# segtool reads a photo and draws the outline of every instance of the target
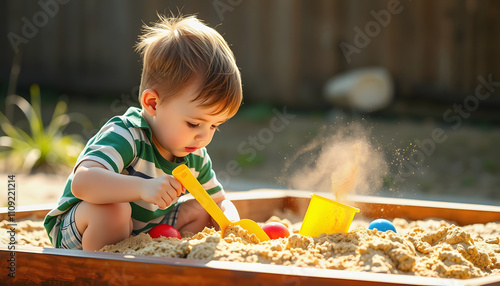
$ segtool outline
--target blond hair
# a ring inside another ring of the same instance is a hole
[[[160,103],[174,96],[188,84],[197,75],[202,81],[201,91],[195,101],[206,108],[217,107],[215,113],[217,114],[227,111],[230,118],[236,113],[242,101],[242,92],[240,72],[236,64],[234,56],[227,43],[218,32],[204,24],[194,16],[168,18],[158,14],[160,20],[152,26],[144,26],[144,34],[140,36],[136,49],[143,57],[143,68],[139,93],[139,102],[145,89],[154,89],[161,94]]]

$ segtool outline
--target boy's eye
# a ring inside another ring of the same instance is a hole
[[[217,131],[221,131],[219,129],[219,125],[212,125],[211,128],[216,130]]]
[[[187,125],[192,128],[198,127],[199,125],[200,124],[195,124],[188,122],[187,121]]]

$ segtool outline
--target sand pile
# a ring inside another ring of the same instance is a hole
[[[312,238],[299,235],[300,222],[292,224],[290,220],[273,217],[268,221],[281,221],[293,231],[290,237],[262,242],[237,226],[227,229],[224,239],[220,237],[220,233],[211,228],[205,228],[202,232],[194,234],[183,234],[183,239],[163,238],[153,239],[147,234],[141,234],[118,243],[104,247],[101,251],[138,255],[145,255],[197,259],[206,261],[213,260],[293,266],[397,274],[406,274],[433,277],[469,278],[500,274],[500,223],[477,224],[460,227],[443,220],[408,221],[403,219],[395,219],[391,222],[396,226],[398,233],[367,230],[368,219],[356,218],[349,233],[340,233]],[[17,244],[27,244],[36,246],[51,247],[41,220],[36,221],[27,220],[18,222],[15,230]],[[8,244],[9,240],[8,231],[10,227],[6,221],[1,222],[0,244]]]
[[[181,239],[165,238],[152,239],[148,234],[142,234],[127,239],[117,244],[104,247],[101,251],[131,254],[197,259],[206,261],[213,260],[298,266],[331,269],[397,274],[409,274],[432,277],[469,278],[500,274],[500,223],[493,223],[460,227],[441,220],[434,220],[411,222],[396,218],[393,222],[398,229],[398,233],[369,230],[361,224],[347,233],[340,233],[312,238],[300,235],[288,221],[282,221],[296,231],[289,238],[285,238],[261,242],[254,236],[237,226],[229,228],[224,238],[220,238],[220,232],[207,228],[201,232]]]
[[[28,219],[23,221],[15,222],[15,225],[14,225],[6,220],[0,222],[0,244],[9,244],[11,237],[10,231],[15,231],[15,243],[21,245],[30,245],[44,247],[52,247],[49,238],[43,225],[43,221],[39,219],[37,220],[30,220]]]

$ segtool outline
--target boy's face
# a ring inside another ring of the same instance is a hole
[[[154,144],[165,159],[172,161],[177,157],[183,157],[197,149],[207,146],[211,141],[215,132],[220,124],[224,123],[228,118],[225,112],[215,115],[212,113],[218,108],[214,107],[208,109],[200,107],[198,102],[191,102],[199,94],[199,83],[194,81],[181,91],[179,95],[169,99],[161,104],[156,104],[153,116],[148,110],[149,118],[148,122],[152,128]]]

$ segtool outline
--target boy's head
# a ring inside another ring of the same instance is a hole
[[[193,16],[168,18],[160,15],[160,20],[151,27],[146,26],[145,31],[137,45],[137,50],[143,55],[143,68],[139,96],[139,101],[142,105],[142,97],[145,90],[154,89],[160,97],[160,104],[181,94],[182,90],[195,80],[200,83],[200,91],[194,101],[201,106],[212,110],[216,113],[226,113],[230,118],[237,112],[242,101],[242,91],[240,74],[232,52],[226,42],[218,32],[204,24]]]

